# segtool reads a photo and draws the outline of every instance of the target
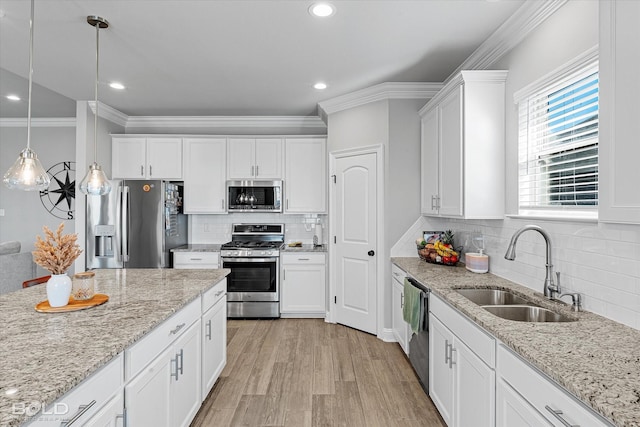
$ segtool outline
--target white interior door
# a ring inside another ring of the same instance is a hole
[[[377,257],[375,253],[377,246],[377,153],[367,153],[335,158],[335,196],[336,268],[336,322],[371,333],[376,334],[377,324]]]

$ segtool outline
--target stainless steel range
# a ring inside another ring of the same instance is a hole
[[[221,246],[221,255],[223,268],[230,268],[231,272],[227,279],[227,298],[228,310],[227,314],[229,318],[275,318],[280,317],[279,301],[279,251],[284,241],[284,224],[233,224],[232,235],[232,241]]]

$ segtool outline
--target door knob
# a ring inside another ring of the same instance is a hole
[[[369,252],[368,250],[368,255],[370,256],[374,256],[375,254],[376,253],[372,250],[370,250]]]

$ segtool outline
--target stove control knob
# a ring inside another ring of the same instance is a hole
[[[262,251],[261,254],[264,255],[268,254],[268,252],[264,251]]]

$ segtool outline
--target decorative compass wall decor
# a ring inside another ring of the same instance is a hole
[[[68,220],[74,219],[75,203],[75,162],[71,161],[64,161],[56,164],[50,167],[47,171],[51,179],[51,183],[48,189],[40,192],[41,201],[46,210],[55,217]]]

